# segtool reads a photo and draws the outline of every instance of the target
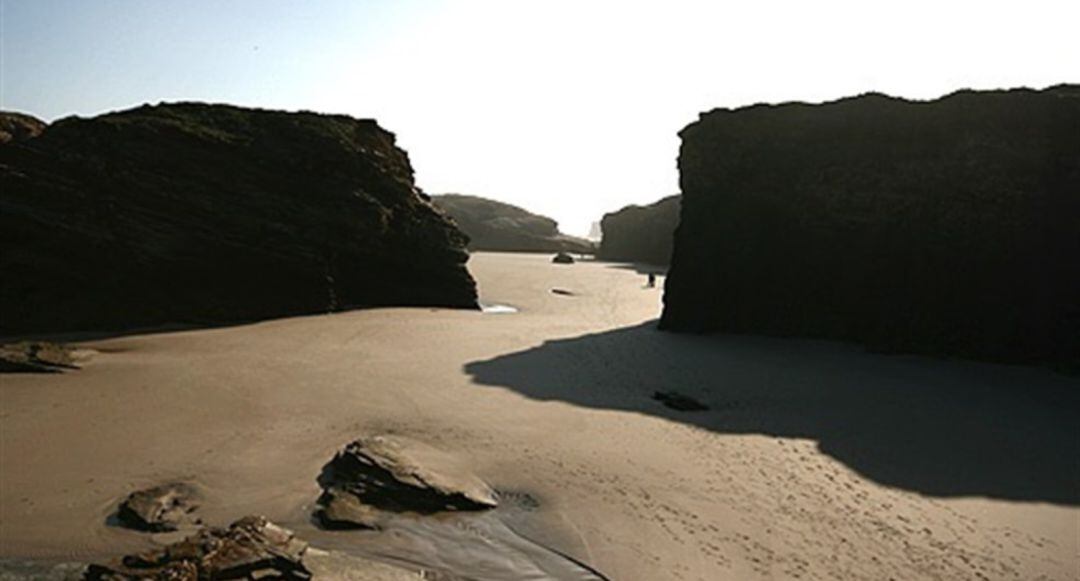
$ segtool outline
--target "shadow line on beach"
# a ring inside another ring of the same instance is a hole
[[[505,387],[537,400],[558,400],[591,408],[620,410],[657,416],[716,432],[814,439],[821,451],[879,484],[936,497],[975,496],[1080,506],[1080,380],[1044,369],[868,353],[855,346],[834,342],[727,335],[685,335],[660,332],[650,323],[567,339],[553,340],[528,350],[467,364],[464,369],[478,385]],[[651,397],[656,391],[674,391],[705,402],[711,410],[687,413],[670,410]]]

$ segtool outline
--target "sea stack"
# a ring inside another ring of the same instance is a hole
[[[648,263],[654,265],[668,265],[671,257],[674,233],[679,221],[680,195],[672,195],[646,206],[631,205],[604,215],[601,224],[602,237],[597,256],[603,260]]]
[[[431,204],[414,183],[408,156],[375,121],[303,112],[294,113],[192,103],[147,106],[88,119],[68,118],[47,126],[24,117],[4,113],[6,142],[0,146],[0,271],[0,332],[6,335],[41,332],[120,329],[168,324],[224,323],[383,305],[411,305],[476,308],[476,285],[466,269],[465,236]]]
[[[679,164],[683,201],[660,327],[676,331],[713,331],[854,340],[876,349],[1019,362],[1075,363],[1080,357],[1080,85],[1063,85],[1043,90],[961,91],[934,101],[919,103],[873,93],[819,105],[792,103],[710,111],[683,130]]]

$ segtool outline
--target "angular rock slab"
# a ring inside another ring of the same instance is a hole
[[[119,521],[128,527],[143,531],[158,532],[176,531],[187,525],[197,525],[201,523],[193,514],[198,507],[200,495],[193,485],[182,483],[168,483],[147,489],[133,492],[120,505],[117,514]]]
[[[495,493],[489,486],[471,472],[466,465],[451,455],[423,443],[402,437],[385,435],[361,438],[349,444],[325,466],[318,480],[324,491],[318,502],[320,507],[315,515],[326,528],[378,528],[379,511],[429,514],[446,511],[473,511],[494,508],[497,504]]]
[[[128,556],[108,564],[89,566],[84,575],[85,580],[98,581],[160,580],[181,581],[251,579],[307,580],[312,576],[302,561],[308,544],[296,538],[291,531],[278,526],[259,516],[249,516],[236,521],[226,529],[207,527],[183,540],[163,548]]]

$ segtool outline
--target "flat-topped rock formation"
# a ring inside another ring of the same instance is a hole
[[[551,218],[535,214],[516,206],[481,197],[456,194],[432,195],[433,203],[451,217],[468,236],[470,249],[480,251],[535,252],[558,252],[593,253],[596,246],[588,240],[559,233],[557,222]]]
[[[672,195],[646,206],[631,205],[614,212],[605,214],[601,222],[602,239],[597,256],[603,260],[637,262],[658,265],[668,265],[672,252],[674,233],[679,221],[680,195]]]
[[[1018,362],[1076,362],[1080,353],[1080,87],[1074,85],[1042,90],[962,91],[931,102],[913,102],[873,93],[819,105],[792,103],[710,111],[683,130],[679,162],[683,200],[661,323],[663,329],[820,337],[860,341],[874,348]]]
[[[339,116],[246,109],[232,106],[182,103],[143,107],[88,119],[70,118],[55,122],[35,136],[15,138],[0,146],[0,271],[0,334],[82,330],[109,330],[174,323],[221,323],[385,305],[412,305],[476,308],[476,286],[464,266],[466,237],[417,190],[407,154],[396,146],[394,136],[371,121]]]

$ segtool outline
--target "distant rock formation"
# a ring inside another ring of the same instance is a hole
[[[601,222],[602,238],[597,257],[603,260],[647,263],[655,265],[668,265],[672,252],[674,233],[679,221],[680,195],[672,195],[664,198],[648,206],[627,206],[616,212],[605,214]]]
[[[173,323],[220,323],[384,305],[413,305],[476,308],[476,286],[466,269],[465,237],[416,189],[407,154],[395,146],[394,136],[371,121],[340,116],[247,109],[232,106],[182,103],[143,107],[88,119],[70,118],[55,122],[36,137],[12,140],[0,148],[0,331],[4,334],[55,331],[119,329]]]
[[[817,105],[798,103],[710,111],[683,130],[679,162],[683,200],[661,325],[662,329],[819,337],[861,341],[875,349],[950,355],[1012,362],[1076,362],[1080,355],[1080,86],[1060,86],[1044,90],[962,91],[931,102],[914,102],[873,94]]]
[[[599,243],[602,237],[602,231],[600,222],[596,221],[591,223],[589,231],[586,237],[590,242]]]
[[[480,197],[456,194],[433,195],[431,201],[453,219],[470,240],[468,246],[472,250],[519,252],[554,252],[563,251],[579,253],[594,253],[595,245],[585,239],[569,236],[559,232],[556,221],[544,216],[536,215],[516,206]]]

